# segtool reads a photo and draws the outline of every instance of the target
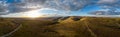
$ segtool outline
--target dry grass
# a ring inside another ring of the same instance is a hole
[[[57,23],[57,21],[49,20],[21,20],[20,22],[22,25],[22,27],[17,31],[8,37],[120,37],[120,18],[106,18],[98,17],[100,18],[90,17],[83,17],[78,19],[78,16],[77,18],[71,17],[67,18],[65,20],[61,20],[59,19]],[[0,22],[0,33],[5,33],[10,32],[8,31],[14,29],[14,27],[15,25],[10,22],[12,20],[16,21],[15,20],[17,19],[8,19],[6,20],[2,20],[2,22]],[[8,23],[11,23],[11,24],[8,25]],[[4,32],[1,31],[4,30]],[[0,34],[0,35],[4,35],[2,34]],[[7,23],[4,23],[5,22]]]

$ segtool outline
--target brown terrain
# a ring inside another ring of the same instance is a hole
[[[120,37],[120,18],[116,18],[102,17],[82,17],[76,16],[72,16],[70,17],[59,17],[43,18],[37,18],[33,19],[23,18],[0,18],[0,36],[5,37]],[[12,32],[13,31],[15,32]]]

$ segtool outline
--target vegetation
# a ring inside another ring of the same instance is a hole
[[[12,22],[13,20],[12,19],[10,20],[2,18],[0,18],[0,22],[1,20],[0,25],[0,36],[8,33],[15,29],[17,26],[17,25]]]
[[[9,36],[7,37],[120,37],[120,18],[113,18],[97,17],[73,17],[75,16],[72,17],[58,18],[54,20],[47,20],[31,19],[24,19],[16,18],[18,19],[12,18],[1,18],[0,21],[3,21],[1,22],[0,23],[0,36],[5,34],[13,30],[17,27],[15,23],[13,21],[19,22],[22,26],[21,28]]]

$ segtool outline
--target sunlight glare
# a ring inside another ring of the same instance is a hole
[[[25,17],[32,18],[36,18],[40,17],[41,13],[40,15],[39,10],[33,10],[31,11],[30,11],[26,13],[25,12]]]

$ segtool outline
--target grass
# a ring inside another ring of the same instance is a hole
[[[0,26],[0,36],[8,33],[15,29],[17,27],[16,24],[15,25],[12,21],[11,23],[12,20],[5,19],[1,18],[0,21],[1,19]]]
[[[4,18],[4,20],[2,19],[0,19],[2,22],[0,22],[0,35],[2,35],[11,31],[15,28],[16,28],[16,25],[10,21],[16,21],[16,20],[21,23],[19,24],[22,24],[22,27],[17,31],[11,35],[7,37],[120,37],[120,18],[111,18],[95,17],[66,17],[68,18],[57,19],[55,19],[59,21],[47,20],[37,20],[35,19],[31,20],[33,19],[28,20],[30,19],[24,20],[22,19],[18,21],[17,19],[12,19],[13,18],[8,19]]]

